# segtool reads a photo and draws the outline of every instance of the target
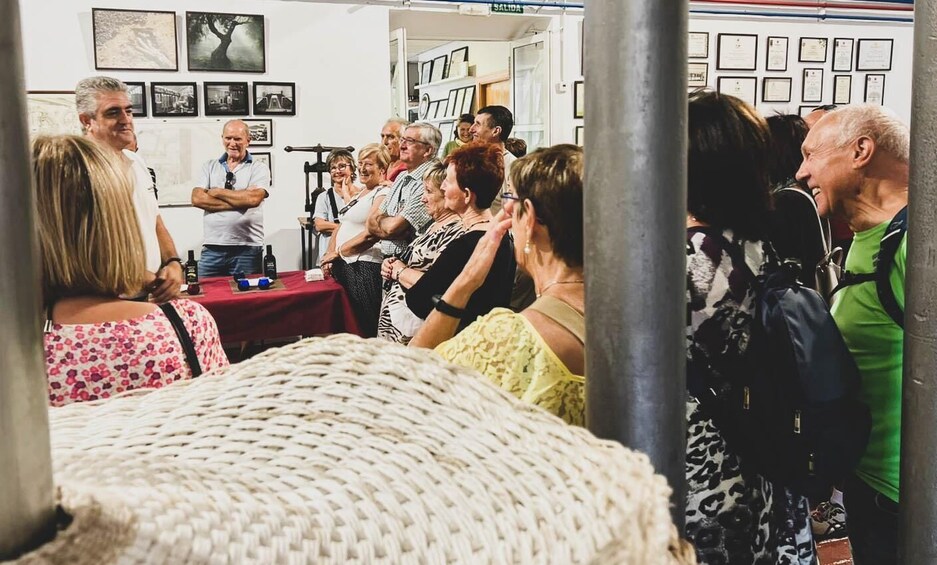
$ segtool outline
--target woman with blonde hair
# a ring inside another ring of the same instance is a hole
[[[121,164],[88,139],[75,136],[55,136],[35,139],[32,157],[35,182],[42,275],[42,291],[46,314],[44,343],[50,402],[55,407],[77,401],[103,399],[131,389],[162,386],[228,364],[212,316],[199,304],[186,300],[175,300],[162,306],[120,298],[137,294],[144,285],[145,272],[143,242],[132,201],[132,186]]]

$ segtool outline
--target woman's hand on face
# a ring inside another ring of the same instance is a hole
[[[456,281],[465,288],[469,289],[473,292],[481,286],[490,271],[502,240],[509,230],[512,224],[512,218],[502,209],[494,218],[491,226],[485,235],[481,237],[474,251]]]

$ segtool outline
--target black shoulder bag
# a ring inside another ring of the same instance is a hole
[[[159,306],[173,327],[179,339],[186,357],[187,362],[190,367],[193,378],[199,377],[202,373],[202,369],[199,362],[192,339],[177,311],[170,303],[166,303]]]

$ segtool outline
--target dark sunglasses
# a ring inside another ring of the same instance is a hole
[[[236,181],[235,173],[231,172],[226,172],[226,178],[224,188],[227,189],[234,189],[234,184]]]

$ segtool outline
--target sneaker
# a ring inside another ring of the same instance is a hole
[[[835,502],[826,501],[819,504],[811,513],[811,525],[814,536],[819,539],[826,539],[842,537],[846,536],[846,512],[843,506]]]

